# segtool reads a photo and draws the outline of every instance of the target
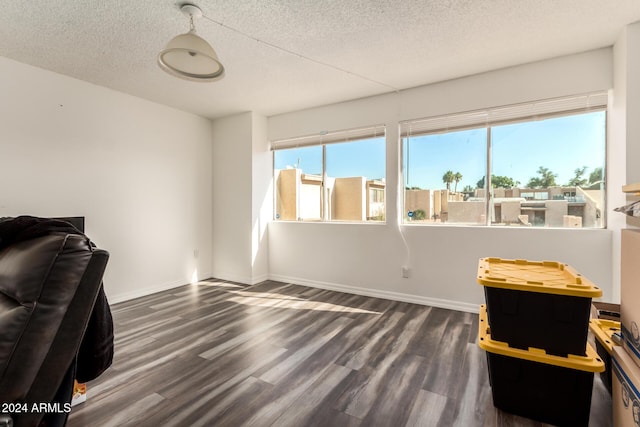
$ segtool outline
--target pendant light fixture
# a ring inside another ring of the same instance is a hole
[[[194,4],[182,4],[179,9],[190,19],[190,31],[184,34],[179,35],[170,40],[165,49],[158,54],[158,65],[166,72],[172,75],[186,80],[203,82],[216,80],[223,76],[224,68],[216,53],[209,43],[197,35],[193,19],[202,17],[202,10]]]

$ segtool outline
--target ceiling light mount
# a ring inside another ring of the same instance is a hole
[[[215,51],[208,42],[196,34],[194,18],[200,18],[204,15],[199,7],[190,3],[180,5],[180,10],[190,19],[190,28],[189,32],[177,36],[170,40],[165,49],[158,54],[158,65],[166,72],[174,76],[187,80],[204,82],[217,80],[224,75],[224,68]]]
[[[187,3],[180,5],[180,9],[184,15],[190,18],[201,18],[203,15],[202,10],[196,5],[188,3]]]

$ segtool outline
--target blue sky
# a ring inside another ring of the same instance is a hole
[[[383,138],[346,143],[327,144],[326,149],[327,175],[331,177],[343,177],[364,176],[368,179],[379,179],[385,177],[385,139]],[[298,162],[303,173],[322,174],[322,146],[316,146],[285,150],[279,150],[275,152],[274,161],[275,169],[282,169],[295,166]]]
[[[574,169],[587,165],[586,179],[595,168],[604,166],[606,115],[604,111],[508,125],[492,127],[492,174],[507,176],[525,185],[536,173],[538,167],[543,166],[558,174],[556,180],[557,184],[566,184],[574,175]],[[403,142],[403,153],[406,165],[407,153],[409,170],[405,172],[405,185],[434,189],[445,188],[442,177],[447,170],[461,173],[463,177],[458,186],[459,191],[467,185],[474,187],[484,174],[486,166],[486,129],[482,128],[450,133],[415,137]],[[368,179],[377,179],[385,176],[385,143],[383,138],[358,142],[327,145],[327,175],[333,177],[364,176]],[[299,164],[304,173],[322,174],[322,147],[315,146],[275,152],[275,169],[281,169]]]

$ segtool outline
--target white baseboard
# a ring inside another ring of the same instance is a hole
[[[353,294],[380,298],[441,308],[473,313],[479,313],[479,305],[470,303],[434,298],[396,292],[358,287],[327,282],[311,281],[304,279],[275,274],[271,274],[268,279],[316,288],[336,291]]]
[[[268,280],[273,280],[316,288],[336,291],[353,294],[380,298],[404,302],[449,309],[466,312],[479,313],[479,306],[475,304],[421,296],[410,294],[352,286],[327,282],[315,281],[294,277],[274,274],[265,274],[252,278],[231,274],[218,272],[204,275],[199,279],[213,278],[252,285]],[[177,280],[157,286],[141,289],[135,291],[114,295],[108,294],[109,303],[114,304],[183,286],[189,284],[183,280]]]
[[[209,276],[221,280],[236,282],[249,285],[253,285],[264,281],[269,280],[270,276],[268,274],[264,274],[252,277],[225,272],[220,272],[218,271]]]
[[[257,284],[270,279],[270,275],[268,274],[263,274],[252,278],[252,279],[250,283],[253,285]]]
[[[189,284],[182,279],[174,281],[165,283],[161,285],[152,287],[135,290],[135,291],[118,294],[112,295],[114,294],[107,293],[107,297],[110,304],[114,304],[145,296],[164,291]]]
[[[233,273],[218,271],[214,271],[211,275],[211,277],[220,280],[236,282],[244,284],[251,284],[251,277],[237,274]]]

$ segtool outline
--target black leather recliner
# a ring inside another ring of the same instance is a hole
[[[80,234],[54,233],[43,236],[13,243],[0,249],[0,406],[0,419],[15,426],[37,426],[52,413],[68,412],[68,405],[43,407],[38,405],[54,401],[63,381],[75,367],[75,359],[99,290],[109,255],[106,251],[94,248],[87,237]]]

